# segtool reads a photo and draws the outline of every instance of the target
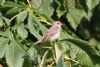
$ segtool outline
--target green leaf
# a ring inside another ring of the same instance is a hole
[[[37,51],[34,47],[30,47],[28,51],[27,52],[27,53],[32,61],[33,60],[37,57],[38,53],[37,55]]]
[[[17,22],[19,23],[20,22],[24,22],[24,20],[25,20],[27,16],[28,10],[23,10],[25,11],[20,12],[17,17]]]
[[[51,7],[51,6],[53,2],[53,0],[47,0],[49,1],[43,0],[42,1],[42,2],[39,10],[43,12],[41,13],[45,13],[48,17],[51,17],[53,15],[53,11],[54,11],[53,7]]]
[[[66,12],[64,5],[65,6],[64,0],[55,0],[55,5],[54,3],[55,6],[54,7],[56,8],[57,16],[60,17]]]
[[[29,12],[28,24],[28,28],[31,33],[38,39],[42,36],[41,35],[40,36],[39,31],[36,30],[35,25],[36,21],[31,12]]]
[[[62,59],[62,55],[63,53],[61,48],[60,45],[56,44],[55,45],[56,58],[56,66],[59,67],[63,67],[62,61],[63,63]]]
[[[33,21],[35,21],[39,26],[39,30],[41,30],[43,34],[46,33],[48,29],[47,29],[45,25],[43,25],[34,15],[33,17]]]
[[[4,17],[3,18],[3,19],[6,23],[9,27],[10,25],[10,20],[8,18]]]
[[[97,6],[99,4],[100,0],[91,0],[90,5],[88,5],[89,1],[87,1],[87,4],[89,8],[90,6],[90,10],[91,10]]]
[[[5,1],[6,0],[0,0],[0,4],[3,4]]]
[[[46,19],[47,21],[52,22],[54,21],[49,17],[48,18],[48,14],[47,16],[44,12],[37,10],[39,9],[33,8],[32,9],[33,13],[34,12],[38,15]]]
[[[95,48],[88,43],[88,42],[81,40],[77,39],[69,38],[68,39],[60,40],[63,41],[70,41],[70,42],[75,44],[75,45],[79,47],[85,51],[87,51],[85,52],[91,55],[96,55],[100,56],[100,55]]]
[[[4,23],[2,17],[0,17],[0,27],[3,26]]]
[[[3,6],[8,7],[19,7],[21,6],[16,3],[12,1],[5,1],[5,4],[4,2]]]
[[[27,38],[28,34],[27,30],[24,28],[24,25],[20,25],[17,29],[17,32],[19,36],[23,39]]]
[[[6,50],[5,58],[6,58],[7,65],[10,67],[22,67],[24,61],[24,57],[25,53],[21,46],[16,42],[15,41],[11,41],[11,42],[8,46]]]
[[[69,12],[67,15],[68,20],[74,29],[76,29],[82,18],[83,18],[84,14],[83,10],[75,9],[76,8],[71,8],[70,7]]]
[[[7,47],[8,43],[9,40],[6,38],[0,37],[0,58],[4,57],[5,51]]]
[[[45,50],[44,56],[43,54],[42,60],[39,66],[41,67],[45,67],[45,63],[48,53],[50,49],[49,48],[46,52]]]
[[[77,59],[80,64],[82,65],[86,65],[88,67],[92,67],[93,65],[91,58],[88,56],[89,55],[84,52],[85,51],[80,50],[79,51],[76,55],[77,55]]]
[[[4,32],[0,31],[0,36],[7,37],[8,37],[8,33],[6,31]]]
[[[16,13],[21,10],[21,9],[17,7],[14,7],[12,8],[8,10],[7,10],[6,14],[9,15]]]
[[[32,61],[27,57],[26,57],[23,64],[23,67],[32,67]]]
[[[37,8],[41,7],[42,2],[43,4],[42,0],[31,0],[32,7]]]

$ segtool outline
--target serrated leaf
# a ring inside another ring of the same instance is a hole
[[[28,10],[23,10],[25,11],[20,12],[17,17],[17,22],[19,23],[20,22],[24,22],[24,20],[25,20],[27,16]]]
[[[21,25],[17,28],[17,32],[19,36],[23,39],[27,38],[28,34],[27,30],[25,29],[23,25]]]
[[[7,46],[5,57],[6,59],[6,61],[9,67],[22,67],[24,59],[25,52],[24,51],[22,48],[17,42],[13,41]]]
[[[35,19],[34,21],[34,18],[31,12],[29,12],[28,24],[28,28],[31,33],[32,33],[38,40],[41,36],[38,31],[37,32],[34,26],[36,25],[34,25],[36,21]]]
[[[91,11],[95,6],[96,8],[96,4],[97,6],[100,2],[100,0],[91,0],[91,5],[88,5],[88,7],[91,7]],[[88,4],[88,3],[87,2],[87,4]]]
[[[79,50],[79,52],[77,54],[77,59],[80,64],[85,65],[88,67],[92,67],[93,65],[91,58],[88,56],[89,55],[84,52],[85,51]]]
[[[88,53],[88,54],[93,55],[98,55],[99,56],[100,55],[95,48],[88,43],[88,42],[81,40],[70,38],[66,39],[60,41],[70,41],[70,42],[75,44],[75,45],[79,47]]]
[[[71,8],[70,7],[69,12],[67,16],[68,20],[74,29],[76,29],[78,25],[82,19],[84,15],[84,14],[83,10],[75,9],[76,8]]]

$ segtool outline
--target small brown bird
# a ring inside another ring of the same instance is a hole
[[[53,41],[59,37],[60,33],[60,31],[62,23],[59,21],[54,21],[53,25],[52,25],[48,31],[47,30],[46,34],[43,35],[38,41],[33,44],[33,45],[43,42],[49,41]]]

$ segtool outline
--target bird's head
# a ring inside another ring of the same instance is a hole
[[[56,26],[61,27],[63,24],[59,21],[54,21],[53,25]]]

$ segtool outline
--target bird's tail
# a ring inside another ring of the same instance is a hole
[[[36,45],[42,42],[42,40],[39,40],[34,43],[31,45]]]

